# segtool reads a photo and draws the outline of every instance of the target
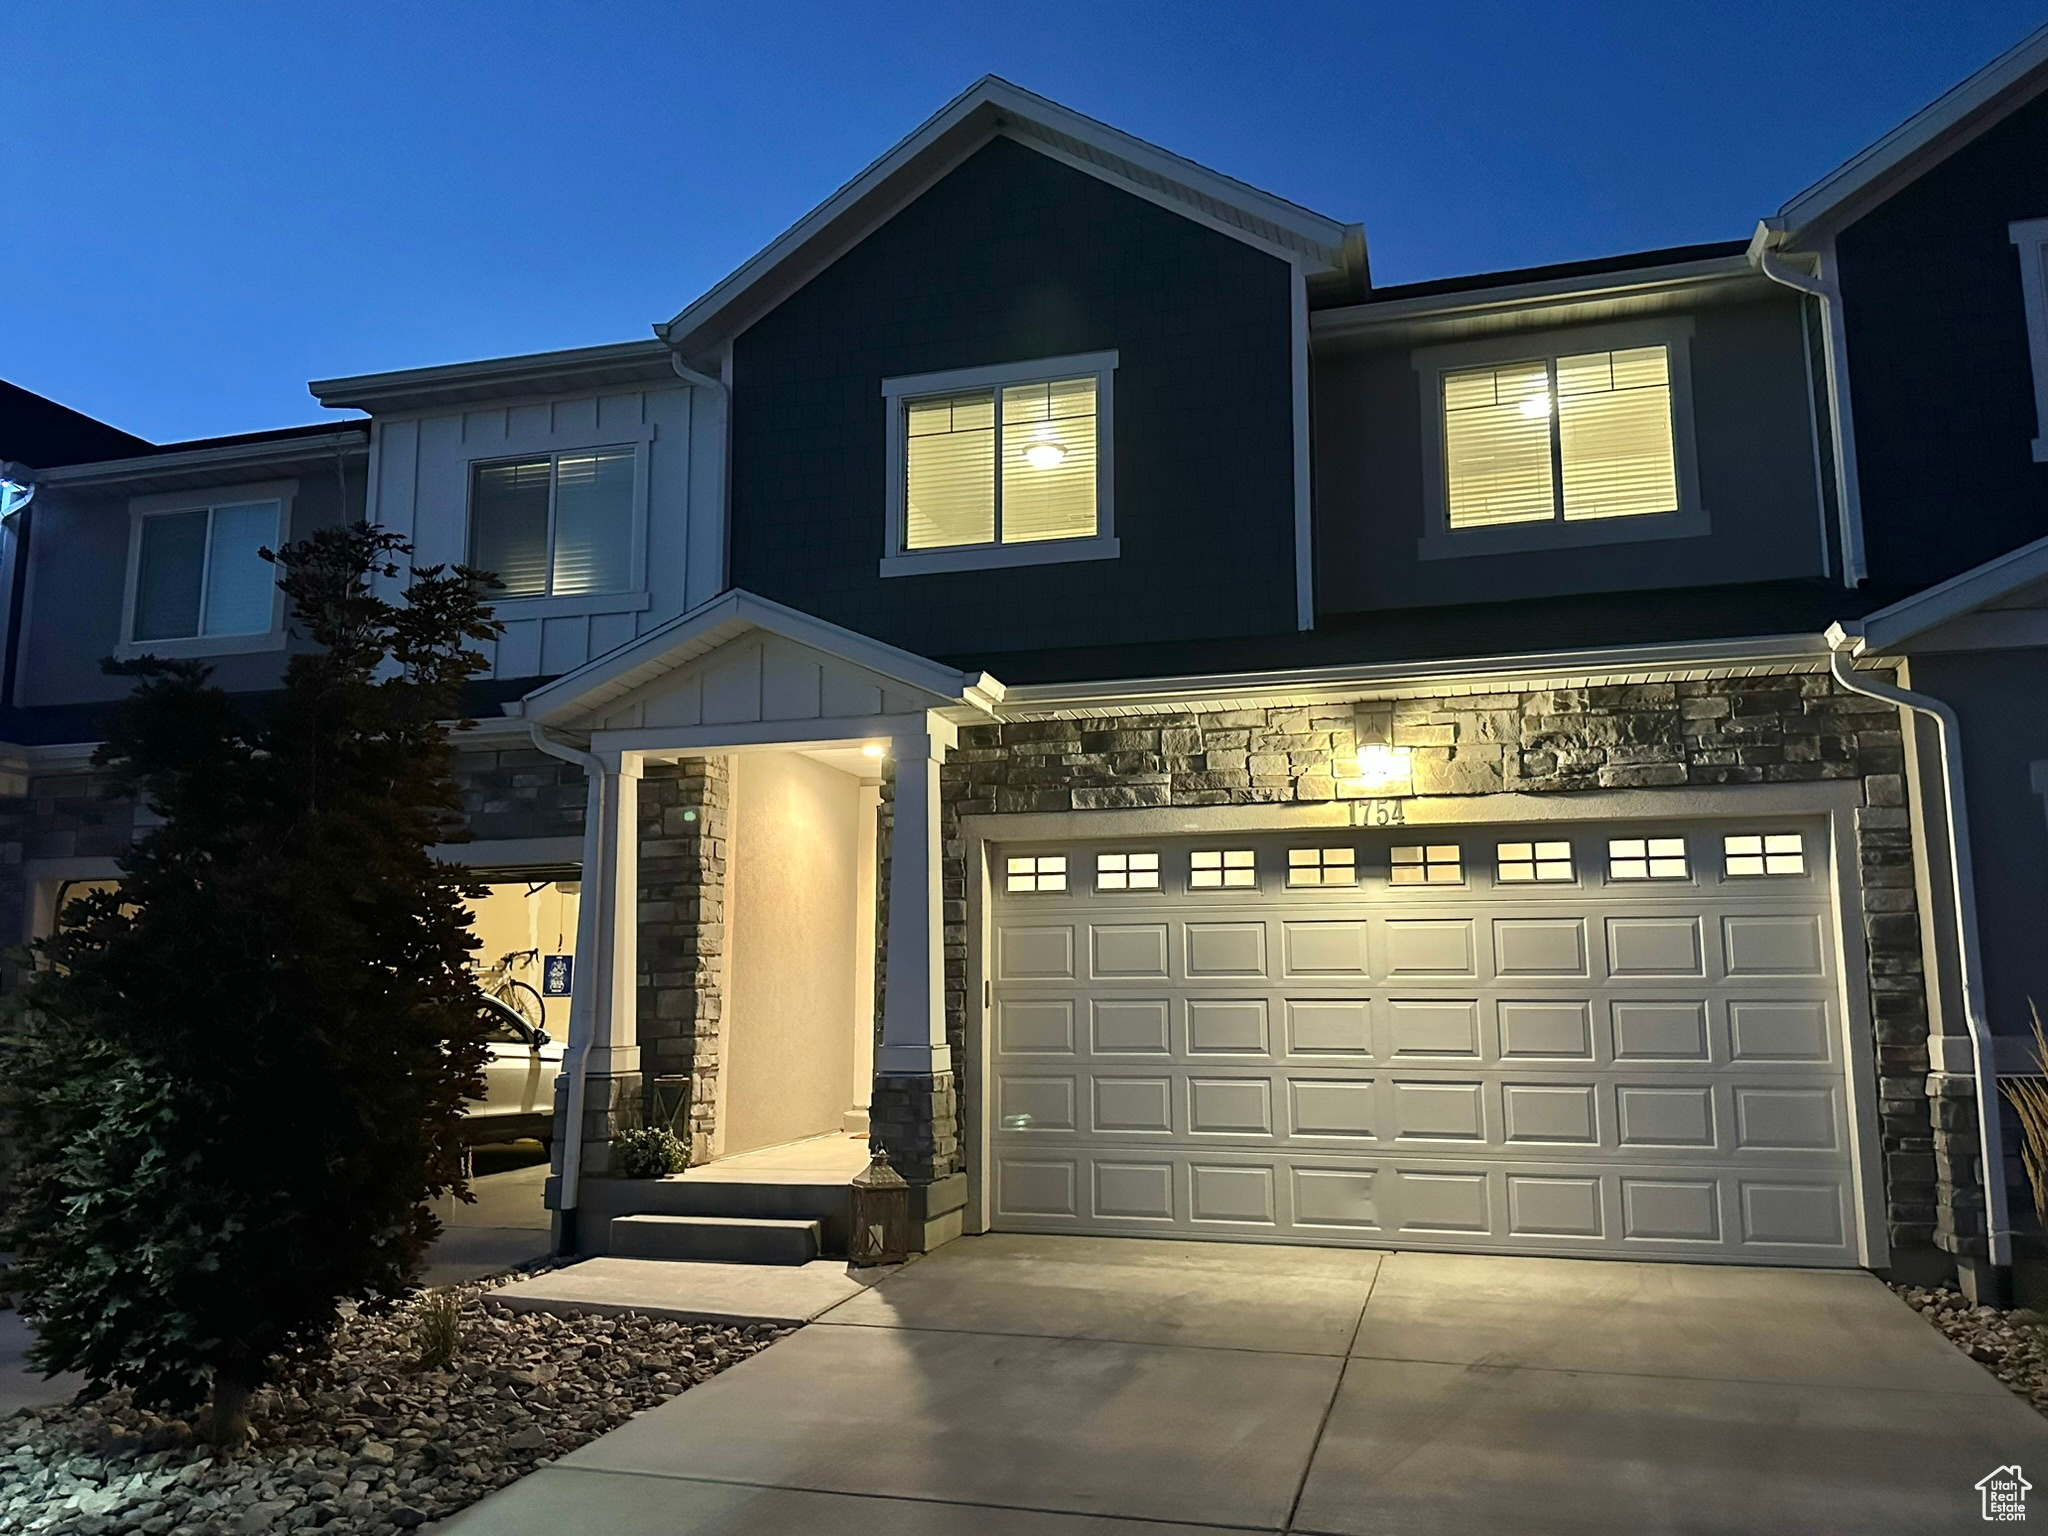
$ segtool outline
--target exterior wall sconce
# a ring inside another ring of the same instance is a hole
[[[1361,704],[1354,715],[1354,731],[1357,748],[1356,758],[1335,760],[1332,776],[1371,796],[1412,794],[1412,765],[1410,748],[1394,746],[1389,739],[1392,732],[1392,708]]]
[[[853,1179],[849,1187],[850,1224],[849,1259],[852,1266],[861,1267],[904,1263],[909,1255],[910,1203],[908,1183],[894,1170],[879,1142],[872,1142],[870,1165]]]

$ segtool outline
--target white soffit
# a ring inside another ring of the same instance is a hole
[[[928,707],[967,706],[983,713],[1003,696],[1003,685],[985,674],[964,673],[744,591],[733,589],[531,692],[506,711],[539,724],[586,728],[623,700],[669,674],[751,633],[764,632],[859,668],[930,698]]]
[[[1364,266],[1360,231],[1192,162],[991,75],[979,80],[715,287],[656,331],[682,355],[698,355],[753,322],[990,140],[1000,134],[1257,246],[1314,274]]]
[[[1289,671],[1009,687],[994,712],[1002,720],[1075,719],[1106,715],[1179,713],[1195,707],[1217,710],[1277,708],[1407,698],[1466,697],[1498,693],[1598,686],[1633,685],[1826,672],[1828,647],[1819,635],[1792,636],[1448,661],[1315,668]]]
[[[1773,243],[1800,247],[1842,228],[2038,94],[2044,84],[2043,67],[2048,64],[2048,26],[2042,27],[1795,197],[1762,224]]]

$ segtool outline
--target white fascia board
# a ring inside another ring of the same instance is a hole
[[[127,458],[36,470],[39,485],[111,484],[187,471],[203,471],[241,467],[260,468],[295,459],[327,458],[337,452],[367,451],[369,441],[368,424],[344,426],[333,432],[249,443],[220,445],[199,449],[139,455]]]
[[[1903,600],[1865,615],[1857,624],[1841,626],[1846,634],[1861,634],[1863,651],[1891,651],[1939,626],[1944,625],[2048,577],[2048,537],[2008,553]]]
[[[1112,181],[1293,262],[1341,269],[1360,242],[1356,229],[1194,163],[993,76],[984,76],[657,331],[668,343],[695,356],[715,336],[741,329],[750,317],[746,297],[787,263],[818,270],[851,247],[989,139],[1003,133],[1075,167]]]
[[[1319,310],[1310,315],[1311,334],[1319,340],[1366,333],[1376,329],[1432,321],[1541,310],[1564,304],[1735,284],[1762,285],[1769,281],[1757,275],[1745,254],[1687,262],[1456,291],[1376,303],[1371,302]]]
[[[1828,647],[1819,635],[1802,634],[1614,648],[1366,665],[1353,665],[1010,687],[996,713],[1002,719],[1112,713],[1120,709],[1159,710],[1201,703],[1255,706],[1271,704],[1375,698],[1493,688],[1513,684],[1529,688],[1582,686],[1594,679],[1651,682],[1682,674],[1744,675],[1773,670],[1815,670],[1824,666]]]
[[[428,404],[581,388],[670,373],[669,351],[660,341],[636,340],[629,342],[312,381],[307,389],[321,404],[379,411],[414,408]]]
[[[1005,693],[1002,685],[986,674],[967,674],[736,588],[664,624],[635,640],[525,695],[509,712],[542,724],[557,724],[589,713],[747,633],[761,630],[832,656],[932,696],[935,703],[997,703]]]
[[[1783,205],[1777,214],[1763,222],[1779,243],[1803,246],[1813,234],[1843,227],[1902,185],[1992,126],[2043,88],[2042,68],[2048,64],[2048,26],[2042,27]]]

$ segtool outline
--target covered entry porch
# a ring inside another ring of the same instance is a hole
[[[742,592],[732,592],[527,696],[518,707],[538,748],[581,765],[589,781],[577,954],[549,1198],[561,1252],[610,1252],[612,1222],[640,1213],[818,1220],[827,1245],[843,1230],[844,1182],[870,1131],[914,1189],[913,1210],[927,1244],[957,1233],[966,1193],[950,1124],[955,1068],[946,1037],[939,767],[962,722],[986,718],[1001,688],[986,676],[963,674]],[[612,1179],[612,1137],[630,1124],[670,1124],[690,1140],[689,1172],[664,1180]],[[780,1160],[788,1178],[763,1177]]]

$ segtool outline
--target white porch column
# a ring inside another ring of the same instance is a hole
[[[942,843],[940,829],[940,760],[958,736],[949,722],[931,714],[921,732],[891,737],[895,768],[884,1001],[881,1040],[874,1062],[875,1075],[926,1077],[952,1070],[945,1030],[944,956],[942,904]]]
[[[591,778],[586,816],[577,957],[571,1010],[570,1049],[588,1039],[587,1075],[598,1079],[639,1071],[637,1036],[638,821],[637,804],[642,758],[635,753],[602,752],[604,772]]]

